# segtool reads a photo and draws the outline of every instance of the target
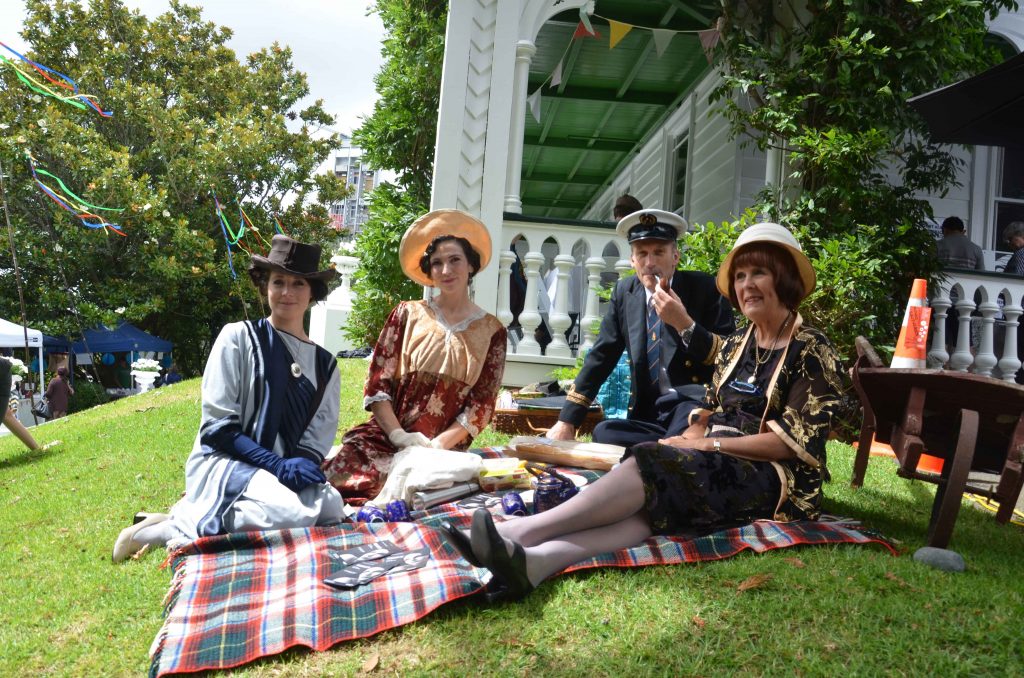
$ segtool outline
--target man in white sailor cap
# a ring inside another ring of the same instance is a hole
[[[621,278],[615,287],[595,345],[590,350],[560,413],[558,422],[546,434],[558,440],[572,440],[600,387],[612,371],[624,350],[629,353],[632,387],[627,419],[609,419],[598,424],[593,433],[593,441],[625,446],[679,435],[687,426],[687,418],[704,394],[704,385],[710,381],[721,338],[735,330],[730,303],[717,290],[713,276],[700,272],[676,270],[680,257],[678,241],[687,231],[687,221],[673,213],[655,209],[642,209],[620,219],[616,231],[630,243],[631,262],[637,275]]]

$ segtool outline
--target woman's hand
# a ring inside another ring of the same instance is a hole
[[[395,428],[388,435],[389,441],[399,450],[412,446],[432,447],[432,441],[420,432],[408,432],[401,428]]]
[[[688,447],[687,442],[682,436],[674,436],[669,438],[659,439],[657,442],[660,444],[675,447]]]
[[[675,436],[659,440],[658,443],[678,448],[691,449],[702,451],[713,451],[713,438],[706,438],[702,437],[694,438],[687,437],[684,432],[684,435]]]
[[[462,426],[456,423],[450,428],[442,432],[430,441],[429,446],[437,449],[452,450],[456,449],[465,439],[468,433]]]

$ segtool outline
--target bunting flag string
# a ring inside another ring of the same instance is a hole
[[[712,28],[701,30],[677,30],[636,25],[616,20],[597,14],[588,14],[586,6],[580,8],[580,19],[569,42],[551,74],[526,98],[527,107],[535,120],[540,124],[541,116],[541,96],[544,86],[557,87],[564,81],[563,64],[573,41],[585,38],[601,39],[601,35],[592,25],[591,16],[606,20],[609,26],[609,49],[613,49],[634,29],[649,30],[652,35],[658,58],[662,56],[675,36],[679,33],[697,35],[708,62],[712,62],[712,53],[720,38],[721,18]]]
[[[58,88],[72,91],[66,95],[56,91],[43,82],[23,70],[18,63],[0,53],[0,62],[10,66],[21,81],[31,90],[41,95],[50,97],[83,110],[94,109],[100,116],[109,118],[113,116],[113,111],[104,111],[98,104],[96,96],[80,93],[78,84],[70,77],[29,59],[1,41],[0,46],[18,58],[20,62],[29,66],[47,81]]]
[[[668,46],[677,34],[689,34],[697,36],[708,60],[711,64],[713,48],[718,44],[721,33],[721,17],[711,28],[698,30],[678,30],[636,25],[616,20],[597,14],[591,15],[608,22],[610,35],[609,42],[609,49],[614,49],[621,40],[633,29],[638,29],[650,31],[654,40],[657,54],[659,58],[663,55]],[[577,33],[581,30],[578,25]]]
[[[103,229],[107,234],[111,231],[123,237],[126,235],[119,225],[110,222],[94,213],[94,211],[124,212],[124,208],[111,208],[94,205],[88,202],[70,190],[61,179],[41,167],[37,167],[35,158],[26,153],[34,181],[41,191],[62,208],[75,216],[85,226],[92,229]],[[42,180],[41,176],[54,180],[63,192],[54,189]]]

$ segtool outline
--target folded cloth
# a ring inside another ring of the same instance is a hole
[[[482,463],[480,455],[465,452],[451,451],[425,447],[411,446],[398,452],[393,458],[389,474],[382,491],[370,502],[378,506],[383,506],[394,500],[401,499],[411,504],[415,493],[421,491],[448,488],[457,483],[477,479]]]

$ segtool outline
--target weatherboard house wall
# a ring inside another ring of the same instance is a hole
[[[707,97],[719,81],[714,69],[682,93],[677,107],[637,147],[632,156],[573,219],[518,218],[522,211],[524,136],[527,124],[531,63],[538,54],[537,39],[546,22],[564,11],[593,10],[593,3],[582,0],[451,0],[446,35],[431,208],[457,207],[479,217],[492,234],[492,264],[473,280],[474,300],[507,324],[513,320],[509,309],[511,272],[517,258],[508,245],[514,241],[527,280],[526,305],[519,319],[523,329],[522,337],[510,336],[505,382],[513,386],[548,377],[552,368],[573,364],[576,353],[561,335],[571,327],[568,282],[582,280],[586,288],[579,312],[580,350],[591,346],[603,306],[591,288],[629,269],[628,248],[609,223],[612,202],[623,192],[633,193],[646,207],[671,208],[673,147],[682,134],[689,138],[684,202],[676,208],[692,223],[734,219],[753,203],[756,193],[785,174],[781,153],[766,154],[741,139],[729,139],[728,121],[712,112]],[[939,220],[954,213],[967,218],[973,238],[980,243],[991,241],[993,179],[999,159],[998,150],[980,147],[966,153],[963,186],[942,196],[928,196]],[[1024,44],[1024,16],[1020,11],[999,16],[991,28],[1021,49]],[[559,283],[549,310],[543,313],[537,301],[545,279]],[[533,341],[533,330],[543,321],[556,339],[544,350]]]

